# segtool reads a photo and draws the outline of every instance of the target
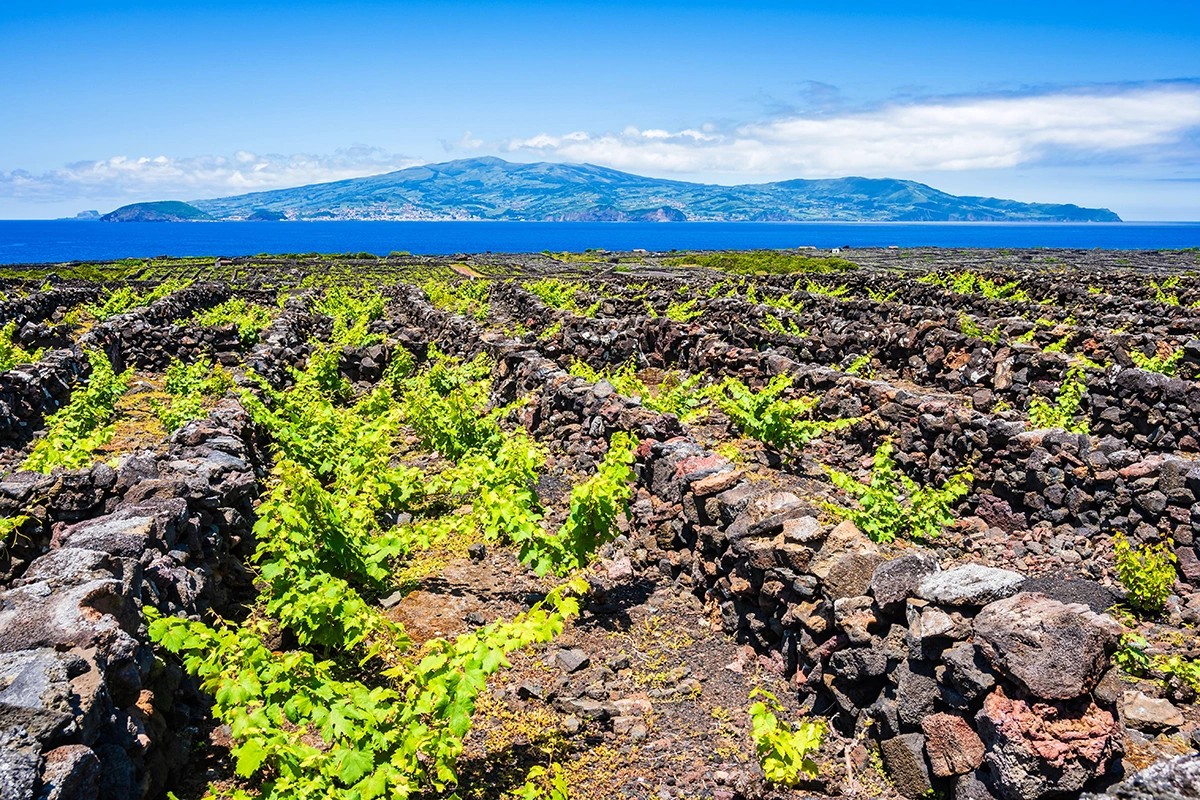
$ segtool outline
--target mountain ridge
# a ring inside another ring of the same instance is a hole
[[[726,186],[647,177],[596,165],[547,162],[515,163],[491,156],[412,167],[379,175],[189,202],[199,211],[216,220],[335,220],[339,219],[581,221],[976,221],[1119,222],[1120,217],[1108,209],[1086,208],[1071,204],[1030,203],[996,198],[952,195],[915,181],[886,178],[795,179],[768,183]]]

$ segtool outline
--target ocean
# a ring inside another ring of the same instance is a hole
[[[1200,246],[1200,223],[1113,223],[1069,224],[1041,223],[639,223],[499,222],[297,222],[113,223],[64,221],[0,221],[0,264],[104,260],[158,256],[234,256],[264,253],[350,252],[436,254],[497,252],[580,251],[590,248],[613,250],[655,250],[788,248],[810,246],[826,249],[842,247],[932,246],[950,248],[1176,249]]]

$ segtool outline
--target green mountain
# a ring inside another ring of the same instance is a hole
[[[991,198],[954,196],[917,182],[891,179],[844,178],[723,186],[650,178],[588,164],[514,163],[488,157],[414,167],[381,175],[217,199],[193,201],[192,205],[216,219],[352,219],[584,221],[1041,221],[1053,222],[1120,221],[1109,209],[1090,209],[1071,205],[1024,203]]]
[[[195,206],[179,201],[160,201],[126,205],[100,217],[101,222],[171,222],[211,220],[210,216]]]

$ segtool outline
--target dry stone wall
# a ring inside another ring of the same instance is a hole
[[[7,579],[0,590],[0,796],[18,798],[37,796],[43,800],[69,800],[98,797],[125,800],[162,796],[173,769],[184,762],[198,735],[205,700],[177,665],[156,661],[146,631],[143,607],[195,617],[212,609],[229,610],[251,587],[244,567],[258,477],[250,420],[237,403],[227,400],[206,419],[187,424],[174,434],[165,454],[133,453],[114,468],[101,464],[89,470],[59,472],[49,476],[19,472],[0,480],[0,504],[5,512],[18,508],[35,517],[27,546],[9,557]]]

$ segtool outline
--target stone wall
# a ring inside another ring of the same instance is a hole
[[[976,479],[963,510],[988,522],[991,538],[1001,543],[1012,533],[1044,524],[1055,531],[1046,541],[1060,562],[1088,572],[1095,549],[1108,547],[1108,534],[1117,529],[1144,541],[1171,541],[1183,580],[1200,586],[1200,561],[1192,526],[1200,524],[1200,473],[1193,463],[1170,453],[1182,441],[1194,443],[1187,402],[1146,404],[1155,394],[1175,396],[1195,388],[1191,383],[1131,368],[1090,375],[1089,390],[1095,439],[1054,430],[1032,431],[1016,412],[988,413],[963,403],[959,396],[899,388],[888,382],[858,378],[819,363],[801,363],[784,355],[787,351],[735,345],[739,325],[705,322],[704,326],[661,319],[591,320],[563,313],[561,331],[537,348],[561,367],[577,357],[597,368],[634,359],[636,364],[739,377],[755,387],[781,372],[792,375],[798,390],[822,397],[817,413],[826,418],[863,417],[863,422],[834,437],[856,441],[867,454],[886,439],[894,440],[900,465],[915,481],[938,484],[960,469],[970,469]],[[540,318],[547,327],[556,312],[519,287],[498,287],[500,299],[518,315]],[[468,321],[430,309],[410,316],[414,319],[452,318],[432,323],[434,336],[450,341],[469,341]],[[1039,362],[1061,360],[1060,354],[1010,354],[1009,370],[1018,365],[1028,395],[1028,375]],[[854,459],[829,466],[855,469]]]
[[[90,373],[90,365],[79,351],[71,349],[49,351],[37,364],[22,366],[0,373],[0,448],[20,448],[27,444],[46,416],[55,412],[69,400],[71,390],[76,382]]]
[[[0,796],[59,800],[94,797],[128,800],[161,796],[173,771],[188,759],[206,702],[177,665],[156,663],[141,610],[146,606],[194,617],[210,609],[228,611],[252,587],[242,565],[252,550],[248,538],[257,478],[250,420],[237,403],[225,400],[207,419],[191,422],[175,433],[165,454],[139,453],[124,457],[116,469],[104,465],[46,476],[19,472],[0,481],[0,505],[7,516],[19,508],[35,518],[22,529],[30,543],[23,552],[6,554],[8,579],[0,593]]]
[[[104,349],[117,372],[127,368],[163,370],[175,359],[191,362],[202,355],[227,364],[240,363],[242,346],[235,327],[199,328],[189,325],[175,325],[176,321],[185,320],[198,311],[217,305],[231,297],[230,289],[221,283],[198,283],[173,293],[146,306],[113,316],[97,324],[80,338],[79,347]]]

